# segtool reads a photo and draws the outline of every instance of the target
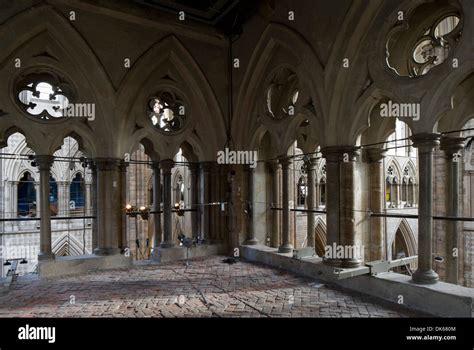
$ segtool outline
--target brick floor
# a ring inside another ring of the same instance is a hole
[[[243,262],[230,265],[223,263],[224,257],[215,256],[203,259],[195,259],[187,269],[182,262],[154,265],[137,266],[127,269],[91,273],[87,275],[50,280],[17,281],[7,295],[0,297],[0,317],[411,317],[420,315],[400,309],[395,305],[383,305],[366,296],[341,290],[334,286],[330,286],[264,266]]]

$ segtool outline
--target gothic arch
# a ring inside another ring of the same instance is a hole
[[[29,171],[33,177],[37,173],[37,169],[32,166],[30,161],[25,159],[18,160],[19,159],[15,158],[11,159],[5,159],[4,171],[9,179],[15,179],[20,172]],[[35,154],[28,145],[26,141],[26,136],[20,131],[16,131],[21,134],[25,138],[16,144],[11,152],[16,155],[23,155]],[[10,133],[5,143],[5,147],[8,146],[8,138],[15,133]]]
[[[79,174],[83,179],[85,182],[85,175],[84,171],[80,170],[75,170],[77,171],[71,172],[71,174],[67,180],[70,184],[74,178]]]
[[[56,137],[52,140],[50,152],[52,154],[57,151],[63,146],[64,140],[68,137],[73,138],[78,144],[78,149],[76,154],[79,152],[85,155],[90,156],[97,154],[95,144],[95,138],[91,130],[83,125],[71,125],[71,127],[62,129],[64,131],[57,133]]]
[[[0,148],[7,147],[9,137],[14,134],[18,133],[22,134],[25,138],[25,142],[27,147],[34,151],[35,140],[35,136],[29,132],[29,129],[25,128],[28,132],[24,132],[22,128],[15,125],[11,123],[5,123],[3,129],[2,125],[2,121],[0,118]]]
[[[398,30],[407,30],[397,20],[397,12],[402,10],[405,18],[410,18],[415,15],[419,7],[435,5],[436,1],[406,0],[401,3],[387,1],[381,9],[377,20],[369,27],[369,31],[377,34],[369,40],[373,47],[368,57],[369,76],[376,86],[384,90],[392,91],[394,86],[399,86],[398,91],[402,102],[420,103],[422,118],[410,126],[413,133],[432,132],[435,125],[440,115],[451,108],[451,93],[457,84],[472,71],[473,67],[472,61],[469,57],[470,45],[467,34],[463,35],[454,50],[452,56],[458,58],[459,62],[464,62],[455,69],[449,64],[442,64],[433,68],[433,73],[414,78],[394,74],[384,60],[386,49],[387,34],[398,26]],[[445,1],[444,8],[458,9],[462,13],[462,8],[457,1]],[[439,16],[441,7],[437,6],[431,13],[421,13],[421,16],[433,18]],[[463,13],[465,18],[464,28],[468,34],[469,13]]]
[[[405,169],[405,167],[408,167],[413,175],[415,181],[418,177],[418,173],[417,168],[412,159],[408,159],[403,166],[403,169]]]
[[[391,165],[392,166],[395,172],[394,176],[398,179],[399,182],[402,177],[402,173],[403,175],[402,169],[397,159],[396,158],[392,158],[388,163],[385,170],[385,174],[387,174],[388,169]]]
[[[163,158],[172,158],[172,151],[187,139],[192,138],[200,145],[202,150],[201,155],[208,160],[214,160],[218,149],[223,147],[225,140],[222,135],[226,134],[223,114],[210,84],[195,60],[184,46],[174,35],[170,35],[158,42],[140,57],[122,81],[118,93],[117,113],[129,117],[121,119],[120,131],[123,139],[128,139],[129,130],[135,129],[137,124],[140,131],[147,134],[151,139],[157,139],[155,146]],[[181,98],[185,99],[188,123],[184,129],[174,134],[161,134],[153,127],[145,115],[147,99],[161,89],[172,89],[179,92]],[[211,118],[212,128],[206,127],[207,123],[198,123],[205,118]]]
[[[406,219],[401,219],[399,224],[397,228],[394,232],[390,243],[393,244],[393,243],[396,238],[397,232],[400,232],[405,246],[406,246],[408,251],[406,252],[407,256],[413,256],[417,255],[417,243],[413,232],[411,228]]]
[[[77,95],[77,102],[95,104],[97,117],[94,121],[96,126],[95,130],[107,130],[106,125],[111,125],[104,119],[113,118],[112,110],[114,103],[110,98],[114,93],[111,82],[98,58],[81,35],[61,13],[51,5],[43,5],[21,13],[7,20],[0,28],[0,37],[6,48],[0,54],[0,80],[7,82],[0,87],[0,103],[6,114],[0,122],[0,130],[4,130],[13,126],[36,125],[31,132],[35,137],[28,136],[28,141],[37,154],[51,154],[57,145],[58,134],[64,134],[63,128],[67,125],[68,132],[74,131],[81,134],[92,146],[93,137],[87,136],[85,130],[91,127],[82,118],[65,118],[47,121],[33,120],[25,115],[16,102],[16,97],[13,93],[15,82],[19,76],[44,70],[51,70],[59,74],[72,84]],[[21,69],[15,69],[11,57],[22,57]],[[109,132],[108,138],[98,138],[96,134],[96,139],[110,140],[113,135]],[[104,150],[108,148],[105,144],[99,149]],[[21,33],[21,35],[11,35],[11,33]],[[24,23],[28,23],[26,30]]]
[[[312,122],[317,124],[322,129],[324,125],[324,101],[325,93],[323,81],[323,69],[313,49],[300,34],[281,24],[270,23],[263,32],[251,58],[242,80],[237,97],[235,113],[232,123],[232,130],[237,147],[244,147],[249,144],[246,128],[238,127],[244,124],[253,129],[258,129],[262,122],[257,120],[256,111],[265,93],[263,84],[267,79],[271,72],[283,66],[290,67],[296,74],[298,78],[300,95],[296,109],[304,107],[307,102],[315,101],[315,105],[310,105],[314,110]],[[284,122],[277,126],[267,123],[268,127],[275,127],[277,134],[283,134],[290,129]],[[295,46],[290,48],[289,43]]]
[[[31,169],[23,169],[14,177],[8,177],[11,179],[15,179],[15,181],[20,181],[20,180],[25,174],[27,171],[31,176],[32,178],[36,183],[37,179],[35,177],[35,172],[32,172]]]
[[[198,152],[196,152],[196,146],[195,148],[191,139],[191,142],[187,141],[183,142],[179,147],[182,151],[183,156],[190,162],[197,162],[199,158],[199,149],[197,150]]]
[[[474,93],[474,70],[463,80],[457,85],[450,96],[450,109],[443,112],[439,119],[438,128],[439,131],[449,131],[462,129],[465,125],[474,115],[474,103],[471,95]]]
[[[382,140],[386,140],[395,129],[395,118],[382,118],[380,114],[380,105],[390,100],[394,101],[399,101],[402,99],[394,92],[383,90],[377,87],[375,83],[357,100],[354,110],[356,111],[352,127],[351,134],[355,137],[350,141],[354,145],[362,134],[361,142],[367,144],[380,142]]]

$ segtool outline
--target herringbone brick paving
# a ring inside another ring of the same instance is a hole
[[[0,297],[0,317],[408,317],[420,315],[400,309],[395,305],[382,305],[372,299],[356,293],[351,293],[340,289],[264,266],[241,261],[231,265],[223,263],[224,257],[215,256],[207,258],[193,260],[188,268],[181,262],[156,265],[135,266],[129,269],[91,272],[87,275],[48,280],[37,280],[15,283],[8,294]]]

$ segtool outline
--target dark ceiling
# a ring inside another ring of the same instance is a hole
[[[258,5],[259,1],[255,0],[132,0],[136,3],[170,13],[177,14],[181,11],[185,12],[187,18],[209,25],[219,28],[227,34],[240,32],[243,23],[255,10]]]

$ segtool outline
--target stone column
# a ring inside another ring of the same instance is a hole
[[[98,245],[94,252],[97,255],[114,255],[120,253],[119,244],[120,227],[122,211],[120,200],[120,172],[119,168],[120,160],[116,159],[101,158],[94,160],[97,167],[97,223]]]
[[[18,217],[18,183],[20,183],[16,181],[12,181],[11,183],[10,181],[11,187],[11,205],[12,211],[11,209],[12,216],[13,218]],[[37,203],[39,203],[38,197],[39,199],[39,189],[37,186],[36,189]],[[38,208],[37,209],[37,213],[39,213]]]
[[[34,182],[36,197],[36,214],[39,218],[40,214],[40,204],[41,200],[40,193],[40,183],[38,182]],[[17,212],[17,203],[15,203],[15,207],[13,208],[12,212],[14,215],[14,217],[16,217],[18,213]],[[17,191],[15,191],[15,196],[11,198],[15,198],[16,201],[17,199]]]
[[[210,241],[210,232],[209,227],[210,223],[209,198],[209,188],[210,176],[211,162],[201,162],[200,165],[201,176],[200,177],[200,187],[201,191],[200,196],[200,201],[201,223],[201,238],[205,241]]]
[[[218,184],[219,179],[218,178],[218,164],[213,162],[211,165],[211,172],[209,184],[210,190],[210,195],[209,202],[215,203],[219,201]],[[210,224],[209,223],[210,236],[214,241],[218,240],[219,234],[218,220],[219,220],[218,214],[219,207],[215,205],[211,205],[213,206],[209,206]]]
[[[359,152],[357,148],[353,147],[342,147],[341,152],[342,162],[340,162],[341,187],[340,208],[340,239],[345,251],[347,247],[352,247],[353,249],[349,251],[354,255],[350,256],[344,256],[341,267],[350,268],[360,267],[362,260],[362,256],[355,256],[359,253],[362,255],[364,253],[361,248],[356,239],[356,215],[355,217],[356,201],[355,183],[356,173],[356,162]]]
[[[84,211],[83,215],[85,216],[89,216],[91,215],[90,210],[91,212],[91,204],[90,200],[91,196],[91,185],[89,184],[83,183],[85,184],[85,190],[84,207]],[[85,183],[85,175],[84,177],[84,181]]]
[[[339,219],[340,213],[340,172],[339,165],[341,156],[336,147],[328,147],[321,150],[324,158],[326,159],[326,211],[327,233],[327,246],[331,247],[340,245],[340,223]],[[323,263],[330,266],[341,266],[341,260],[336,258],[335,256],[329,257],[323,256]]]
[[[385,194],[384,187],[385,183],[384,176],[383,159],[385,158],[386,154],[385,150],[377,148],[366,149],[367,157],[369,162],[370,188],[370,210],[375,213],[381,213],[385,211]],[[385,234],[384,229],[384,218],[380,217],[371,217],[370,234],[370,261],[385,259],[385,247],[384,240]]]
[[[315,214],[313,211],[316,207],[316,159],[310,157],[306,162],[307,172],[307,176],[308,184],[307,182],[308,189],[306,201],[307,201],[307,211],[308,209],[307,218],[307,247],[315,247]]]
[[[157,212],[161,210],[161,173],[160,166],[159,162],[155,162],[152,164],[153,176],[153,211]],[[153,213],[154,223],[154,236],[153,249],[159,248],[162,241],[161,215],[162,213]]]
[[[279,178],[281,170],[281,164],[277,161],[271,161],[267,164],[269,164],[271,174],[272,188],[272,204],[274,208],[281,208],[280,195],[280,183]],[[272,226],[271,247],[278,247],[280,244],[280,235],[281,227],[280,229],[281,215],[281,210],[272,210]]]
[[[161,244],[161,248],[169,248],[175,246],[175,243],[173,239],[172,222],[171,191],[172,191],[171,176],[171,172],[174,165],[173,160],[168,159],[160,162],[161,167],[163,175],[163,222],[164,238]]]
[[[58,190],[58,216],[68,216],[69,212],[69,202],[67,198],[68,193],[67,188],[69,183],[65,182],[60,181],[62,182],[57,182]]]
[[[443,137],[441,140],[441,149],[445,152],[446,158],[446,200],[447,216],[458,217],[462,216],[460,201],[461,196],[460,191],[460,186],[462,179],[460,175],[460,167],[461,157],[459,156],[464,147],[466,139],[461,137]],[[459,235],[462,231],[462,223],[459,221],[447,221],[446,224],[446,282],[450,283],[457,284],[459,280],[459,256],[462,249],[460,246],[460,239]]]
[[[193,211],[191,211],[191,222],[192,234],[193,238],[197,238],[199,233],[198,210],[199,212],[198,200],[199,202],[198,183],[198,172],[199,168],[197,163],[192,163],[189,165],[190,187],[191,187],[190,200],[191,205],[190,206]]]
[[[424,134],[416,134],[412,136],[413,146],[418,149],[419,161],[419,201],[418,214],[418,268],[412,276],[412,280],[416,283],[421,284],[430,284],[437,283],[439,278],[437,273],[432,269],[433,259],[432,241],[433,233],[433,156],[434,148],[438,146],[440,135],[438,134],[422,133]]]
[[[49,196],[50,186],[49,184],[50,170],[54,160],[54,157],[50,155],[36,155],[35,159],[39,169],[40,175],[40,200],[41,204],[40,223],[40,252],[37,260],[49,260],[55,257],[52,251],[51,222],[50,215],[51,215],[49,203]]]
[[[290,242],[290,217],[289,194],[289,169],[291,161],[288,157],[284,156],[285,157],[280,157],[279,162],[281,164],[282,172],[282,210],[282,243],[279,248],[279,253],[289,253],[293,251],[293,246]]]
[[[119,233],[120,231],[119,240],[119,247],[123,253],[127,247],[129,248],[128,242],[127,227],[127,217],[125,214],[125,208],[127,197],[126,191],[127,189],[127,170],[129,163],[122,160],[119,166],[119,171],[120,171],[119,175],[120,191],[119,189],[120,201],[119,199],[121,217],[119,223]]]
[[[320,190],[320,179],[316,179],[315,182],[315,194],[314,192],[315,200],[315,206],[316,208],[320,208],[321,207],[321,203],[320,199],[321,195]]]
[[[98,248],[98,220],[97,213],[98,215],[97,208],[97,168],[95,163],[90,163],[89,168],[90,166],[91,172],[91,201],[92,213],[91,213],[94,218],[92,221],[92,251],[95,251],[96,248]]]
[[[235,178],[237,172],[232,168],[230,168],[228,173],[227,180],[229,190],[227,198],[228,200],[228,235],[229,253],[232,254],[234,249],[239,246],[240,242],[236,228],[237,224],[236,203],[237,198]]]
[[[253,199],[254,189],[255,184],[254,181],[254,169],[247,165],[246,164],[245,169],[247,176],[248,181],[247,192],[247,238],[243,245],[257,245],[258,241],[256,238],[254,229],[253,225],[254,209]]]
[[[219,188],[221,201],[224,203],[218,208],[219,212],[221,232],[221,236],[220,238],[222,242],[228,241],[227,231],[228,227],[227,222],[227,215],[229,206],[227,202],[227,183],[226,179],[227,175],[227,165],[219,165],[219,178],[220,184]]]

